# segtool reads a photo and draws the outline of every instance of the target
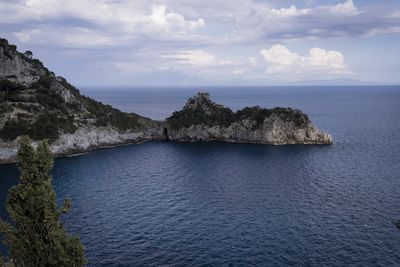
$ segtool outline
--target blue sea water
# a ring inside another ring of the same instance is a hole
[[[79,233],[86,250],[89,266],[333,266],[400,266],[400,232],[391,222],[400,219],[400,87],[251,87],[163,88],[83,90],[85,94],[129,112],[135,112],[156,119],[162,119],[183,106],[187,98],[199,90],[209,92],[214,100],[234,109],[250,105],[294,107],[306,111],[317,127],[332,134],[336,143],[331,146],[273,146],[219,143],[189,143],[155,142],[94,151],[84,156],[56,159],[53,182],[60,203],[65,196],[72,196],[74,210],[64,218],[65,227],[72,233]],[[0,216],[6,216],[4,205],[8,189],[17,182],[18,174],[15,165],[2,165],[0,169]]]

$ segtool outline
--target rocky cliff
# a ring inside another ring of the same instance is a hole
[[[184,107],[181,111],[174,112],[172,116],[167,119],[167,134],[169,140],[184,141],[220,141],[244,143],[254,143],[280,145],[287,144],[332,144],[333,142],[331,135],[320,131],[312,124],[307,115],[297,109],[285,108],[278,108],[268,109],[257,107],[247,107],[241,110],[234,112],[228,108],[217,104],[210,100],[208,93],[200,93],[196,96],[189,99]]]
[[[57,77],[54,73],[45,68],[39,60],[33,59],[31,53],[21,53],[17,51],[16,46],[9,44],[7,40],[0,38],[0,153],[0,162],[14,161],[18,146],[17,138],[22,135],[29,135],[33,140],[50,139],[51,149],[56,155],[64,155],[86,151],[98,147],[128,143],[164,139],[162,123],[131,113],[126,113],[80,94],[79,90],[74,87],[61,77]]]
[[[0,163],[15,161],[18,145],[18,138],[23,135],[28,135],[34,140],[49,139],[52,151],[57,155],[66,155],[83,152],[100,147],[139,142],[162,140],[189,141],[219,141],[270,144],[332,144],[331,135],[318,131],[302,111],[287,108],[264,109],[259,107],[248,108],[235,112],[211,101],[208,94],[200,93],[188,101],[182,110],[176,112],[164,122],[155,121],[133,113],[126,113],[80,94],[79,90],[44,67],[40,61],[33,58],[31,52],[19,53],[15,45],[10,45],[6,39],[0,39]]]

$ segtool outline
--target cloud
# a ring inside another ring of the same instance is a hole
[[[215,0],[211,1],[197,0],[56,0],[1,0],[0,5],[0,30],[3,36],[23,48],[36,51],[36,55],[65,54],[79,51],[87,63],[89,72],[97,68],[98,64],[125,73],[130,77],[137,73],[150,73],[157,71],[166,76],[175,75],[189,77],[200,76],[212,79],[252,79],[262,81],[279,77],[286,79],[293,77],[308,78],[316,76],[327,77],[352,75],[348,65],[351,63],[352,71],[356,72],[361,58],[368,58],[360,55],[366,48],[354,52],[354,45],[346,46],[349,42],[369,42],[368,38],[379,35],[394,35],[400,32],[400,3],[377,3],[370,1],[336,0],[332,1],[298,0],[287,1],[269,0]],[[304,53],[296,53],[299,46],[312,39],[313,46],[323,46],[329,41],[333,50],[314,48]],[[345,53],[351,55],[353,62],[347,62],[334,45],[340,41]],[[58,62],[60,75],[70,70]],[[375,38],[371,46],[379,45]],[[70,58],[61,58],[60,62]]]
[[[278,65],[284,65],[289,66],[297,63],[300,59],[300,58],[297,54],[290,51],[284,46],[279,44],[273,46],[268,50],[263,49],[260,53],[262,55],[266,62]]]
[[[0,12],[6,14],[0,17],[0,24],[18,23],[25,23],[25,27],[19,31],[14,32],[15,36],[22,42],[38,43],[53,40],[57,40],[52,44],[58,44],[62,46],[70,40],[77,39],[77,45],[86,44],[93,47],[112,44],[116,46],[120,45],[119,39],[132,42],[143,40],[147,38],[158,40],[173,41],[186,41],[191,39],[196,31],[206,26],[205,20],[201,18],[187,19],[184,15],[169,9],[167,5],[155,4],[148,5],[143,1],[132,1],[122,0],[118,1],[100,0],[70,0],[66,1],[44,0],[29,0],[13,3],[0,3]],[[83,32],[87,33],[87,40],[82,40]],[[116,43],[107,39],[115,37]],[[67,37],[60,34],[67,32]]]
[[[296,6],[293,5],[288,8],[275,9],[271,9],[271,12],[279,17],[289,17],[303,15],[307,14],[310,11],[307,9],[297,9]]]
[[[203,49],[199,49],[197,50],[193,50],[171,51],[167,53],[158,53],[152,54],[147,51],[142,51],[136,55],[132,55],[128,60],[124,60],[117,62],[110,62],[113,69],[119,72],[130,75],[140,72],[143,73],[152,73],[156,72],[180,74],[195,80],[199,79],[209,81],[209,80],[218,81],[229,80],[235,77],[245,78],[251,68],[253,68],[248,61],[240,62],[235,60],[223,58]]]
[[[117,46],[138,43],[166,45],[165,43],[181,45],[181,43],[200,45],[221,45],[270,41],[278,42],[306,38],[327,38],[368,36],[399,32],[400,23],[398,19],[399,9],[382,5],[376,7],[356,6],[352,0],[346,0],[335,4],[318,6],[315,1],[313,7],[299,8],[294,5],[279,7],[274,7],[279,1],[231,0],[215,0],[212,5],[202,0],[185,1],[181,0],[160,0],[155,2],[151,0],[70,0],[66,1],[56,0],[17,0],[0,2],[0,25],[12,25],[16,28],[13,32],[20,42],[45,43],[46,39],[59,40],[56,44],[65,47],[63,37],[59,32],[67,32],[70,39],[81,40],[76,44],[87,44],[91,47],[102,46],[105,42]],[[82,40],[82,31],[89,33],[86,41]],[[110,36],[121,42],[107,42]],[[5,26],[3,31],[8,31],[13,27]],[[50,32],[41,32],[48,28]]]
[[[175,54],[162,56],[162,58],[173,60],[181,64],[188,65],[197,66],[195,67],[202,66],[213,66],[218,65],[218,62],[215,56],[212,54],[203,50],[192,50],[190,51],[183,51]]]
[[[167,7],[164,5],[153,5],[151,14],[149,17],[154,24],[158,26],[164,31],[173,31],[175,30],[179,32],[193,32],[199,28],[205,27],[205,20],[201,19],[189,21],[185,20],[184,16],[180,14],[173,12],[167,12]]]
[[[199,50],[190,50],[178,52],[174,54],[164,55],[163,54],[162,58],[171,60],[176,62],[172,63],[174,64],[176,63],[188,66],[197,67],[212,67],[219,66],[236,65],[236,63],[230,60],[220,60],[216,58],[214,54],[208,52],[201,49]]]
[[[310,49],[308,55],[304,56],[301,56],[296,53],[292,52],[285,46],[278,44],[273,46],[269,49],[263,49],[260,53],[264,60],[268,64],[267,71],[268,74],[289,74],[300,76],[308,76],[313,75],[329,77],[339,75],[345,75],[351,73],[344,61],[344,57],[341,52],[316,48]]]
[[[71,28],[44,26],[35,29],[19,31],[14,34],[21,43],[32,43],[45,44],[49,43],[65,48],[84,48],[89,49],[95,47],[111,47],[124,42],[124,37],[116,37],[110,34],[107,34],[103,32],[99,32],[85,28],[75,27],[76,28]]]
[[[326,9],[332,13],[338,15],[355,15],[359,12],[358,11],[354,4],[352,0],[347,0],[346,2],[337,4],[337,5],[322,7],[319,9]]]
[[[393,8],[388,6],[365,7],[357,7],[352,0],[346,1],[332,5],[326,5],[300,9],[293,5],[288,8],[275,9],[268,5],[258,4],[249,5],[247,15],[238,18],[237,23],[237,34],[243,36],[242,42],[246,42],[246,40],[273,40],[276,42],[306,38],[321,39],[319,38],[355,37],[376,35],[391,32],[395,29],[400,26],[400,22],[396,17],[396,12]],[[386,14],[392,14],[390,17]]]

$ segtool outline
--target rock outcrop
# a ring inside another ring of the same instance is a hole
[[[50,139],[51,149],[56,155],[65,155],[83,152],[92,149],[105,146],[164,139],[163,123],[152,120],[133,113],[126,113],[80,94],[79,90],[70,84],[62,77],[58,77],[43,66],[39,60],[31,58],[30,53],[21,53],[17,51],[16,46],[8,44],[7,40],[0,38],[0,162],[9,162],[15,160],[18,143],[18,137],[22,135],[29,135],[33,140]]]
[[[100,147],[113,146],[121,144],[163,140],[186,141],[219,141],[268,144],[332,144],[332,137],[314,127],[306,115],[298,110],[287,108],[263,109],[259,107],[253,107],[234,112],[227,108],[211,101],[208,94],[200,93],[188,101],[182,110],[176,112],[164,122],[152,120],[133,113],[126,113],[80,94],[79,90],[44,67],[40,61],[32,58],[32,52],[21,53],[5,39],[0,39],[0,163],[15,161],[20,136],[27,135],[36,141],[46,138],[50,141],[52,151],[57,155],[68,155],[83,152]]]
[[[196,97],[190,98],[182,110],[177,112],[167,119],[167,123],[168,139],[178,141],[219,141],[245,143],[271,144],[275,145],[292,144],[332,144],[333,142],[331,135],[320,131],[312,124],[307,115],[297,109],[283,108],[266,109],[258,107],[247,107],[236,112],[229,109],[210,100],[208,93],[199,93]]]

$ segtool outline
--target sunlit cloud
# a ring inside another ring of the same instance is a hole
[[[232,78],[239,78],[244,81],[270,81],[279,77],[289,80],[302,78],[303,79],[347,77],[357,74],[351,61],[355,57],[336,45],[362,39],[368,42],[369,38],[400,34],[400,4],[367,4],[361,1],[345,0],[332,1],[328,4],[317,1],[296,1],[218,0],[213,1],[195,0],[191,1],[181,0],[71,0],[67,1],[55,0],[5,0],[0,3],[0,28],[5,37],[16,43],[39,51],[56,52],[61,56],[66,55],[71,51],[87,51],[80,54],[87,59],[87,69],[97,69],[99,62],[128,77],[134,74],[149,73],[156,71],[169,74],[172,81],[178,72],[180,77],[187,75],[200,75],[211,82],[222,77],[228,81]],[[332,44],[326,49],[326,40]]]
[[[297,76],[312,77],[316,77],[320,78],[325,77],[329,77],[339,75],[349,74],[351,73],[346,64],[342,53],[338,51],[327,50],[315,47],[310,49],[308,55],[302,56],[290,51],[287,47],[277,44],[268,49],[261,50],[260,54],[268,65],[266,72],[269,74],[288,74]]]

